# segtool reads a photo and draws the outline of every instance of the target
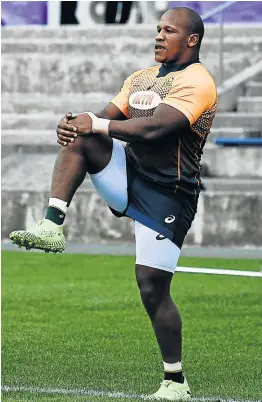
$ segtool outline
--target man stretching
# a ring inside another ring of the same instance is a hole
[[[10,237],[17,245],[61,253],[65,247],[63,224],[68,207],[76,191],[84,180],[87,172],[94,188],[115,214],[132,218],[135,222],[136,252],[136,278],[143,303],[152,323],[163,360],[164,378],[159,390],[148,398],[153,400],[164,399],[173,401],[190,399],[190,390],[182,370],[182,327],[180,314],[170,295],[170,286],[183,242],[195,216],[200,188],[200,162],[202,153],[217,107],[217,93],[214,81],[199,59],[199,51],[204,32],[203,22],[198,14],[189,8],[173,8],[162,15],[158,26],[155,47],[155,60],[162,64],[138,71],[127,78],[119,94],[97,115],[87,112],[77,115],[67,114],[59,123],[57,131],[60,148],[54,169],[51,188],[51,196],[45,217],[31,230],[11,232]],[[118,139],[127,142],[125,149]]]

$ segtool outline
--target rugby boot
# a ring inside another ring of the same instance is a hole
[[[58,225],[47,219],[42,218],[33,229],[25,230],[13,231],[9,236],[10,239],[21,248],[21,247],[25,247],[27,250],[34,249],[44,250],[46,252],[54,252],[52,253],[63,252],[65,249],[65,238],[63,232],[63,225]]]
[[[158,391],[152,395],[147,396],[146,395],[145,400],[154,401],[188,401],[191,399],[191,394],[190,389],[186,380],[186,378],[184,378],[184,382],[183,384],[171,381],[172,380],[163,380]]]

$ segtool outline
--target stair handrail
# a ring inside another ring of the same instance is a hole
[[[217,6],[211,10],[210,10],[203,15],[202,16],[202,20],[204,21],[213,16],[228,8],[237,3],[239,2],[237,1],[225,1],[225,2]]]
[[[213,9],[207,12],[203,15],[202,16],[203,21],[205,21],[209,18],[212,17],[217,14],[220,13],[220,22],[219,41],[219,68],[218,85],[221,86],[224,80],[224,53],[223,55],[224,47],[224,24],[223,11],[234,5],[240,1],[226,1]]]

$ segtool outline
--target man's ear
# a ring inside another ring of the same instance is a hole
[[[188,39],[188,47],[191,47],[189,48],[196,46],[199,41],[199,35],[196,33],[192,34],[191,34]]]

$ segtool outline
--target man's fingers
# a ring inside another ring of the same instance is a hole
[[[78,129],[74,126],[72,126],[63,122],[60,122],[58,125],[58,127],[67,131],[76,132],[77,130]]]
[[[58,139],[63,142],[69,143],[70,142],[74,142],[75,140],[74,138],[70,138],[66,136],[59,134],[58,135]]]
[[[78,129],[74,126],[71,126],[71,124],[67,124],[67,122],[63,119],[58,123],[58,127],[63,129],[64,130],[68,131],[72,131],[76,132],[77,130]]]
[[[77,134],[73,132],[65,130],[62,129],[58,127],[57,130],[57,135],[61,135],[69,138],[76,138],[77,136]]]
[[[57,142],[58,144],[62,146],[66,146],[67,144],[67,142],[64,142],[58,139]]]

